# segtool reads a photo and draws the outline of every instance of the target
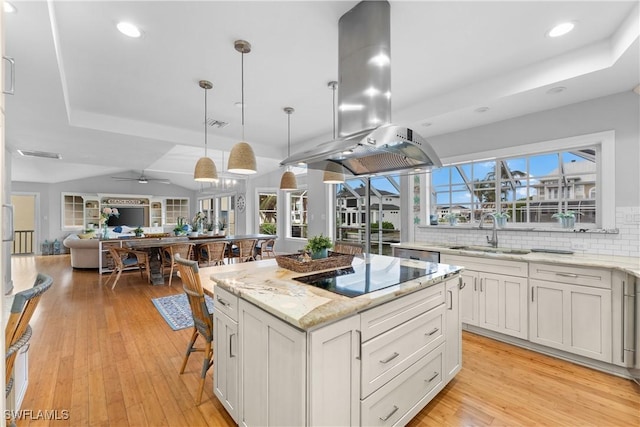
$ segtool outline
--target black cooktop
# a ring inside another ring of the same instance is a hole
[[[401,259],[389,257],[377,257],[375,262],[361,263],[355,266],[304,276],[294,277],[297,281],[349,297],[355,297],[382,289],[434,273],[439,269],[436,263],[425,263],[427,267],[423,268],[401,265]]]

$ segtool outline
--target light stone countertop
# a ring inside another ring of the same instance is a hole
[[[352,298],[334,293],[293,280],[292,278],[316,273],[299,273],[279,267],[274,259],[212,267],[200,268],[201,281],[206,293],[211,294],[215,293],[215,286],[219,286],[239,297],[254,304],[271,314],[302,330],[310,330],[325,324],[357,313],[369,308],[433,285],[453,276],[460,271],[461,267],[375,255],[371,255],[371,263],[399,262],[403,266],[422,268],[429,266],[437,266],[434,271],[423,277]],[[352,265],[355,267],[366,263],[363,257],[354,257]]]
[[[485,252],[476,250],[458,249],[451,249],[450,246],[465,246],[464,244],[430,243],[408,242],[394,245],[392,246],[403,248],[436,251],[442,253],[465,256],[510,260],[576,266],[616,269],[640,278],[640,258],[608,255],[584,254],[564,254],[537,252],[533,252],[526,254],[500,253],[500,247],[497,252]]]

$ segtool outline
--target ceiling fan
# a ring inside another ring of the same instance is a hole
[[[163,184],[171,184],[170,180],[166,179],[163,179],[149,178],[144,175],[144,171],[142,171],[140,176],[137,178],[112,176],[111,178],[116,180],[123,181],[136,181],[140,184],[146,184],[152,181],[155,182]]]

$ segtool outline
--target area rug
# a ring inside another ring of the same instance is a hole
[[[186,294],[182,293],[183,294],[178,294],[152,299],[153,304],[165,320],[173,330],[178,330],[191,327],[193,326],[193,320],[187,296]],[[210,313],[213,313],[213,299],[207,295],[205,295],[205,300]]]

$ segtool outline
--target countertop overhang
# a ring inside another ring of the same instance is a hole
[[[311,330],[322,325],[356,314],[364,310],[439,283],[459,273],[463,267],[376,255],[371,255],[367,258],[360,256],[354,257],[353,265],[369,262],[379,266],[392,262],[411,267],[426,268],[430,273],[425,276],[355,297],[348,297],[298,282],[292,278],[306,275],[279,267],[274,259],[199,269],[204,289],[214,294],[214,286],[219,286],[237,296],[252,303],[293,326],[303,330]]]

